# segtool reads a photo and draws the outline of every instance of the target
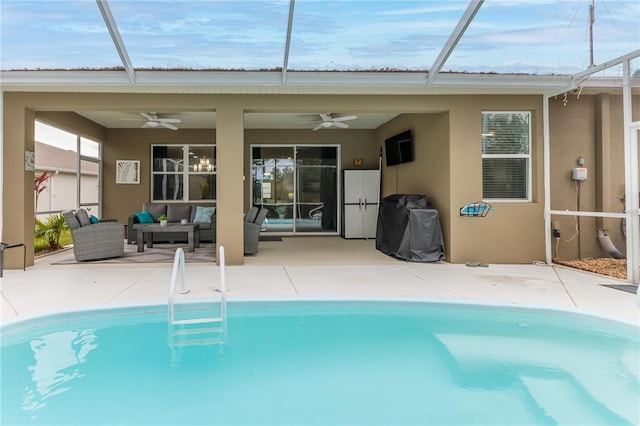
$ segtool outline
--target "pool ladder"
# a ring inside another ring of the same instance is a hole
[[[185,287],[185,267],[184,252],[182,248],[178,248],[175,254],[172,275],[169,292],[168,310],[169,344],[172,349],[185,346],[200,345],[224,344],[226,335],[226,287],[224,247],[220,246],[219,250],[220,264],[220,301],[219,316],[197,316],[204,311],[211,314],[211,310],[186,310],[177,315],[174,298],[176,291],[176,282],[179,271],[181,282],[177,293],[184,294],[190,292]]]

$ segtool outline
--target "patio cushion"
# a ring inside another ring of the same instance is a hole
[[[88,214],[86,210],[82,209],[78,209],[75,214],[81,226],[84,227],[92,224]]]
[[[167,207],[167,221],[171,223],[172,222],[180,222],[184,218],[189,219],[191,214],[191,205],[187,204],[169,204]]]
[[[154,223],[154,219],[150,213],[148,212],[136,212],[135,214],[139,222],[145,224]]]
[[[256,206],[252,206],[248,211],[245,216],[244,221],[253,223],[255,220],[260,209]]]
[[[145,203],[143,206],[143,212],[149,212],[154,220],[154,221],[157,220],[159,216],[168,214],[167,213],[167,205],[163,204]]]
[[[82,227],[81,226],[76,216],[73,211],[69,210],[63,212],[63,215],[68,225],[71,230],[79,229]]]
[[[215,207],[210,207],[196,206],[196,213],[194,217],[193,223],[211,223],[211,217],[215,211]]]

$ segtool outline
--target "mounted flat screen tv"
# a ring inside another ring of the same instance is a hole
[[[410,130],[406,131],[391,137],[385,140],[386,165],[389,166],[410,162],[414,160],[414,153],[412,136]]]

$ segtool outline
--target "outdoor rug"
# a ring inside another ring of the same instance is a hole
[[[609,285],[605,284],[600,284],[603,286],[631,293],[635,294],[638,290],[638,286],[636,285],[621,285],[613,284]]]
[[[176,249],[180,247],[184,249],[185,261],[188,263],[211,263],[215,262],[215,244],[211,243],[201,243],[199,248],[196,248],[194,252],[187,252],[187,244],[173,244],[157,243],[150,249],[145,246],[144,252],[137,252],[137,244],[125,244],[125,252],[123,257],[92,261],[77,262],[73,254],[73,250],[68,250],[66,257],[51,263],[53,265],[84,264],[112,264],[135,263],[173,263]]]

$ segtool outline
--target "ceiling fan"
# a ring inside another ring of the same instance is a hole
[[[172,130],[176,130],[179,128],[171,123],[179,123],[182,121],[180,119],[170,118],[160,118],[156,112],[151,112],[147,113],[141,112],[140,114],[145,118],[139,118],[131,119],[125,118],[121,120],[138,121],[146,121],[142,126],[144,128],[149,128],[164,127]]]
[[[352,115],[350,116],[332,117],[331,113],[319,113],[320,120],[309,121],[301,123],[320,123],[312,130],[315,131],[324,128],[336,127],[343,128],[347,128],[350,126],[343,122],[357,119],[357,116]]]

